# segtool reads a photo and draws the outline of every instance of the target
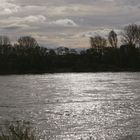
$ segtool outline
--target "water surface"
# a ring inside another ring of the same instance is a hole
[[[115,140],[123,136],[129,135],[133,135],[137,136],[140,135],[140,73],[84,73],[76,74],[70,73],[72,74],[57,74],[35,75],[24,75],[0,76],[0,120],[1,124],[4,120],[27,120],[32,122],[39,130],[40,134],[44,139],[67,140],[77,140],[82,137],[84,138],[92,136],[93,139],[98,140]]]

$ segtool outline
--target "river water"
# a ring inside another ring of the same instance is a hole
[[[95,140],[117,140],[125,136],[140,136],[140,73],[84,73],[76,74],[70,73],[68,74],[56,74],[34,75],[20,75],[4,76],[0,76],[0,121],[1,123],[6,120],[24,120],[32,122],[38,129],[42,139],[59,140],[77,140],[80,138],[86,139],[90,137]]]

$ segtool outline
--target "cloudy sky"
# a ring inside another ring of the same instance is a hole
[[[75,47],[73,48],[82,47],[89,47],[89,37],[98,34],[105,36],[107,36],[107,34],[111,29],[115,29],[119,33],[121,28],[122,28],[126,25],[131,23],[135,23],[140,24],[140,0],[0,0],[0,35],[8,35],[12,41],[16,41],[19,36],[30,35],[36,38],[36,39],[40,44],[48,47],[52,46],[53,47],[58,46]]]

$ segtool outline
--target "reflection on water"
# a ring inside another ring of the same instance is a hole
[[[0,118],[1,124],[5,120],[21,119],[30,121],[38,127],[40,134],[43,138],[47,138],[59,140],[77,140],[82,137],[84,138],[92,136],[93,139],[100,140],[114,140],[124,136],[131,135],[136,136],[140,135],[140,73],[93,73],[95,74],[88,73],[80,74],[50,74],[42,75],[4,76],[0,76]]]

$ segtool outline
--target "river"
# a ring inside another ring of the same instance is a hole
[[[31,122],[37,127],[39,132],[42,139],[59,140],[77,140],[80,138],[86,139],[90,137],[95,140],[116,140],[122,137],[127,136],[140,136],[140,73],[124,73],[79,73],[55,74],[33,75],[22,75],[0,76],[0,121],[1,123],[7,120],[26,120]]]

